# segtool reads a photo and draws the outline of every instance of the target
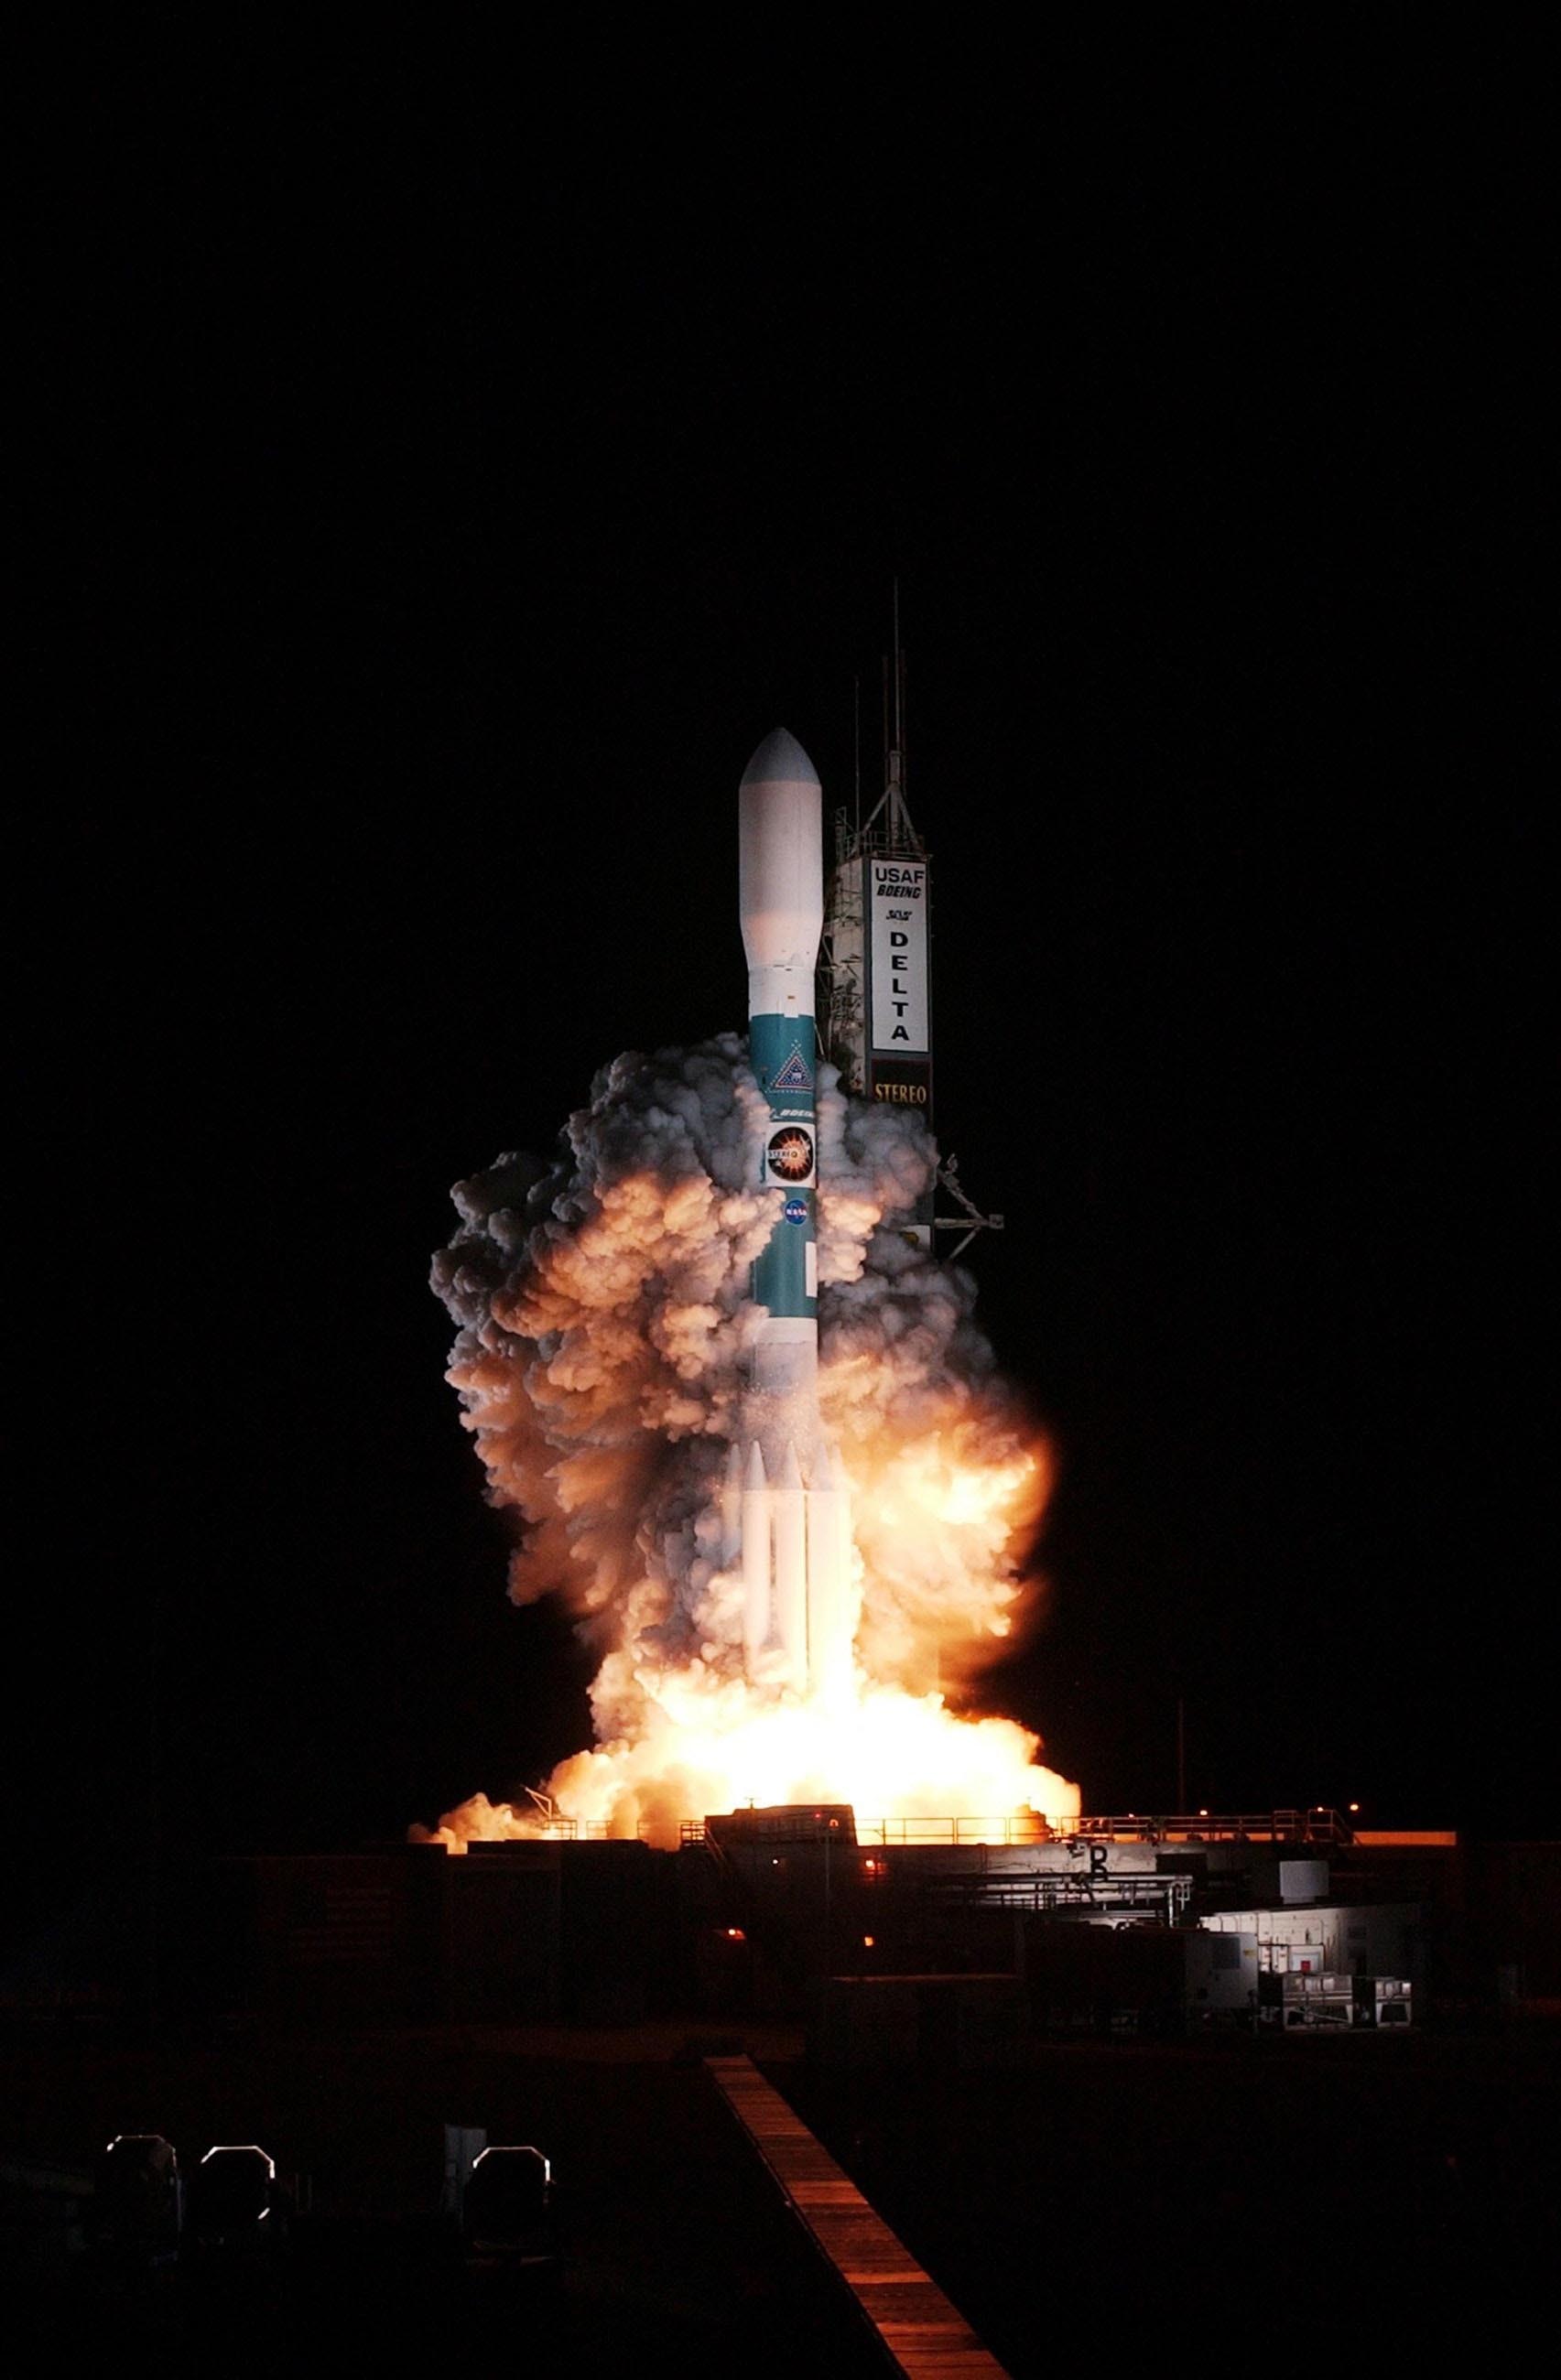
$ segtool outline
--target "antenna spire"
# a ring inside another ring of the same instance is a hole
[[[893,656],[884,660],[884,694],[885,791],[884,800],[888,811],[887,827],[892,848],[917,851],[920,847],[905,800],[905,702],[906,674],[905,657],[900,640],[900,592],[897,574],[892,583],[892,615]]]

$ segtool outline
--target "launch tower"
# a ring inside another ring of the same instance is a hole
[[[906,797],[906,659],[899,644],[897,591],[894,658],[884,662],[884,789],[864,820],[860,807],[835,810],[835,864],[827,887],[818,965],[817,1011],[821,1054],[838,1070],[843,1088],[855,1097],[912,1110],[933,1128],[931,856],[913,825]],[[966,1195],[949,1157],[903,1227],[906,1237],[930,1252],[935,1231],[957,1231],[963,1235],[949,1254],[957,1257],[978,1230],[1002,1228],[1002,1216],[982,1214]],[[961,1211],[943,1218],[933,1212],[940,1185]]]
[[[912,822],[904,794],[904,661],[897,639],[893,663],[884,662],[885,780],[883,793],[865,820],[842,808],[836,810],[835,864],[826,896],[819,969],[818,1010],[823,1053],[839,1071],[843,1087],[855,1097],[911,1108],[931,1125],[933,1103],[930,959],[930,856]],[[909,1230],[921,1245],[932,1246],[933,1193],[929,1187],[915,1208]]]

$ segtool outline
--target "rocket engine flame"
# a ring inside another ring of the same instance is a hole
[[[1010,1720],[956,1717],[943,1698],[996,1656],[1032,1594],[1023,1566],[1050,1485],[1048,1453],[997,1377],[991,1349],[972,1320],[973,1283],[908,1239],[902,1223],[935,1172],[934,1144],[916,1112],[846,1098],[827,1064],[818,1074],[819,1415],[849,1478],[860,1613],[850,1706],[805,1693],[743,1656],[743,1576],[723,1563],[722,1490],[744,1395],[745,1362],[763,1311],[751,1299],[751,1267],[774,1232],[784,1193],[753,1186],[770,1111],[736,1035],[689,1048],[623,1056],[599,1074],[553,1165],[511,1153],[453,1192],[461,1227],[433,1262],[433,1283],[458,1327],[448,1372],[485,1469],[489,1500],[520,1519],[508,1590],[518,1603],[559,1593],[602,1658],[591,1694],[597,1743],[559,1765],[545,1790],[563,1818],[675,1843],[679,1822],[750,1802],[852,1801],[863,1817],[1076,1815],[1079,1790],[1035,1763],[1040,1739]],[[478,1795],[414,1840],[465,1843],[542,1832],[542,1818]]]

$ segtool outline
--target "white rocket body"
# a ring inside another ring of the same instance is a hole
[[[734,1447],[722,1493],[724,1556],[744,1579],[744,1659],[750,1676],[841,1704],[851,1697],[857,1592],[846,1473],[823,1439],[818,1407],[814,1196],[816,1183],[814,977],[823,911],[821,788],[802,747],[778,729],[754,753],[739,789],[739,907],[749,971],[750,1057],[772,1113],[759,1181],[785,1193],[772,1239],[754,1269],[754,1297],[760,1308],[738,1447]]]
[[[811,1020],[814,1013],[815,968],[823,917],[821,783],[805,751],[785,730],[776,730],[755,752],[739,787],[739,903],[743,941],[749,966],[750,1016],[775,1014]]]

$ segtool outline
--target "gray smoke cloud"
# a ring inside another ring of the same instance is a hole
[[[739,1583],[721,1574],[716,1494],[728,1446],[738,1435],[744,1358],[756,1320],[749,1274],[776,1221],[781,1193],[754,1187],[768,1111],[739,1038],[727,1033],[690,1048],[624,1054],[598,1074],[553,1163],[512,1152],[454,1190],[460,1228],[433,1261],[433,1285],[458,1327],[449,1368],[485,1469],[489,1499],[521,1520],[508,1586],[517,1602],[561,1593],[604,1657],[592,1700],[599,1739],[634,1735],[647,1667],[706,1664],[731,1676],[740,1671]],[[972,1321],[970,1276],[936,1263],[906,1234],[906,1219],[935,1172],[936,1148],[916,1112],[848,1099],[824,1065],[819,1091],[820,1406],[859,1484],[883,1469],[885,1447],[969,1452],[979,1436],[987,1465],[1009,1461],[1031,1439],[997,1388],[991,1348]],[[916,1658],[930,1627],[970,1601],[970,1636],[989,1658],[1017,1592],[1008,1520],[875,1528],[872,1494],[859,1496],[858,1540],[866,1566],[863,1642],[879,1673],[917,1684]]]

